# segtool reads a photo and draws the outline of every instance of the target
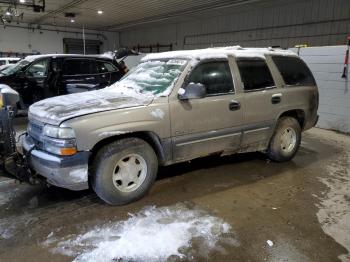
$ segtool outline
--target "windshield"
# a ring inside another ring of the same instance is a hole
[[[2,74],[7,75],[11,75],[18,72],[19,71],[25,66],[29,64],[30,62],[26,60],[23,60],[19,62],[14,65],[14,66],[6,68],[5,70],[1,71]]]
[[[175,82],[184,69],[187,63],[187,60],[172,59],[170,60],[152,61],[142,62],[135,68],[122,78],[119,83],[130,88],[135,88],[139,93],[150,92],[154,94],[154,95],[165,96],[169,95]]]

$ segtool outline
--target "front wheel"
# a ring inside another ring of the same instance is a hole
[[[301,129],[300,125],[296,119],[291,117],[281,117],[278,121],[273,137],[271,139],[267,153],[268,157],[272,160],[278,162],[282,162],[291,160],[295,155],[300,147],[301,139]]]
[[[156,178],[158,167],[157,157],[151,146],[143,140],[136,138],[125,138],[117,141],[103,147],[98,153],[94,161],[93,170],[92,185],[94,190],[99,197],[106,202],[112,205],[120,205],[129,203],[141,198],[149,191]]]

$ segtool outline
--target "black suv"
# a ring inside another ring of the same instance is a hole
[[[6,69],[0,73],[0,84],[6,84],[17,91],[20,95],[19,109],[26,109],[33,103],[46,98],[61,95],[100,89],[110,85],[119,80],[128,70],[123,61],[118,62],[116,58],[112,56],[100,55],[93,56],[81,55],[73,55],[56,54],[52,55],[39,55],[29,56],[16,64],[16,66]]]

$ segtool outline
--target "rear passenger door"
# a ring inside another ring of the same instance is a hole
[[[244,121],[242,145],[242,150],[249,149],[251,146],[255,150],[261,150],[265,149],[273,131],[273,127],[279,111],[279,107],[282,97],[280,87],[276,86],[275,81],[267,64],[265,59],[259,58],[238,58],[237,63],[240,74],[242,89],[244,93],[243,106],[243,115]]]
[[[62,79],[62,84],[65,88],[67,93],[74,93],[94,90],[99,88],[99,84],[98,73],[94,59],[84,58],[68,58],[64,60],[63,66]]]

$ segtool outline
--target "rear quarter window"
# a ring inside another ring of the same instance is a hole
[[[307,66],[304,61],[296,57],[287,57],[273,56],[272,58],[282,76],[283,79],[286,85],[295,86],[316,85],[315,80],[310,70]]]

